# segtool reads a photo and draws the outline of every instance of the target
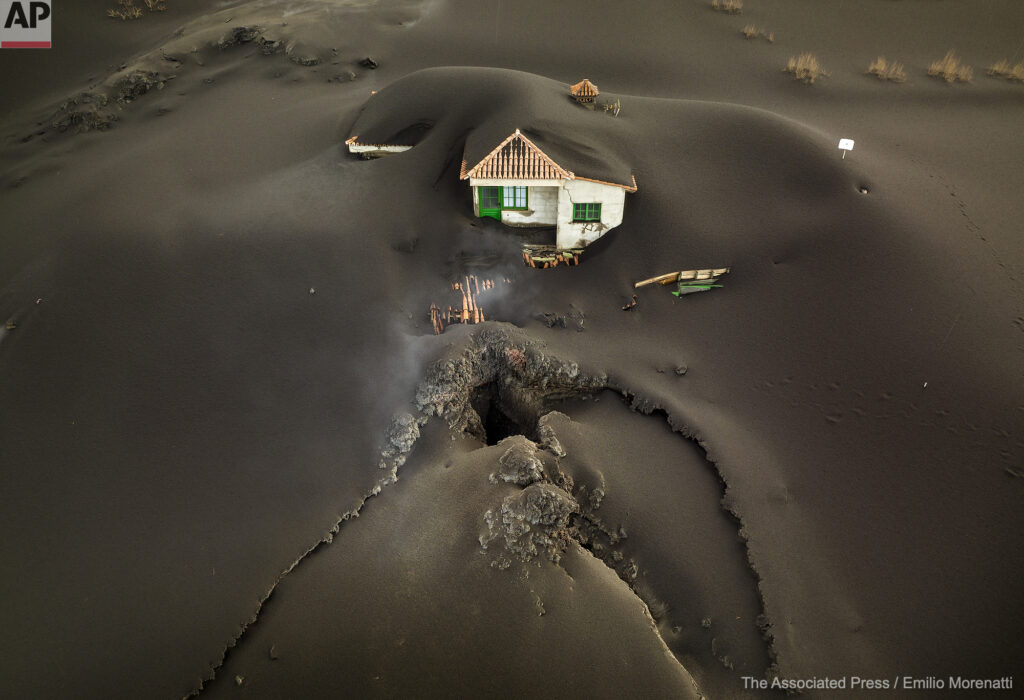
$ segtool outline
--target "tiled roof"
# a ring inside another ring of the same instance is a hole
[[[471,169],[462,171],[459,179],[476,178],[533,179],[573,179],[575,175],[557,164],[517,129],[514,133],[507,138]]]
[[[597,86],[585,78],[581,81],[575,84],[570,87],[570,94],[574,97],[594,98],[600,94]]]
[[[365,144],[357,141],[359,135],[355,135],[346,140],[345,144],[351,147],[363,147],[386,148],[396,148],[409,149],[411,146],[399,144]]]
[[[594,182],[594,183],[618,187],[625,189],[627,192],[634,193],[637,191],[637,185],[635,175],[632,176],[632,185],[625,185],[618,183],[584,177],[580,176],[576,176],[575,179],[583,181]]]

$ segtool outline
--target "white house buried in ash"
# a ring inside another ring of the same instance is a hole
[[[625,194],[638,191],[635,177],[629,172],[620,172],[616,182],[576,173],[569,168],[575,164],[571,149],[560,143],[548,143],[545,147],[558,151],[557,160],[538,145],[536,133],[531,139],[518,128],[503,139],[492,131],[472,133],[467,141],[460,169],[460,180],[469,180],[475,216],[493,218],[511,227],[555,227],[554,245],[540,246],[556,256],[557,261],[575,264],[582,249],[622,223]],[[349,151],[364,158],[374,158],[405,151],[413,147],[407,142],[363,143],[356,134],[346,141]],[[599,93],[596,85],[585,79],[569,88],[569,97],[591,110]]]
[[[555,250],[562,251],[581,249],[603,236],[606,232],[622,223],[626,192],[637,192],[636,180],[632,175],[630,184],[615,183],[581,176],[557,163],[517,128],[476,164],[469,168],[464,155],[459,179],[469,180],[473,199],[474,215],[481,217],[490,217],[512,227],[556,227]],[[350,152],[365,158],[373,158],[409,150],[409,145],[360,143],[356,135],[345,141]]]
[[[636,192],[635,177],[629,185],[608,182],[580,176],[558,164],[520,131],[516,130],[471,168],[464,159],[459,179],[468,180],[473,194],[474,213],[481,217],[492,217],[509,226],[556,226],[555,246],[559,251],[585,247],[622,222],[626,192]]]

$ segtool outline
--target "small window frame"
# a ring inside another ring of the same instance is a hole
[[[573,203],[572,223],[600,223],[602,212],[602,203],[598,202],[588,202],[584,203]]]
[[[516,210],[520,211],[529,209],[529,191],[528,186],[502,186],[502,210]],[[508,202],[511,198],[511,204]],[[521,200],[522,204],[518,204]]]

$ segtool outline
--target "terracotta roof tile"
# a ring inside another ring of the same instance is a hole
[[[632,176],[632,185],[627,185],[601,180],[583,177],[581,176],[576,176],[575,179],[600,184],[618,187],[622,188],[629,192],[634,193],[637,191],[637,185],[635,175]]]
[[[399,148],[408,149],[413,147],[406,144],[368,144],[357,142],[358,135],[355,135],[346,140],[345,144],[350,146],[363,147],[386,148]]]
[[[479,178],[526,179],[573,179],[575,175],[557,164],[517,129],[514,133],[507,138],[470,170],[461,174],[460,179],[471,177]]]
[[[586,78],[570,87],[570,94],[574,97],[593,98],[599,95],[599,91],[597,86],[587,79]]]

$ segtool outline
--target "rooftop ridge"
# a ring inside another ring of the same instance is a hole
[[[472,168],[460,174],[460,179],[475,178],[539,179],[574,179],[575,174],[561,167],[517,128],[515,131]]]

